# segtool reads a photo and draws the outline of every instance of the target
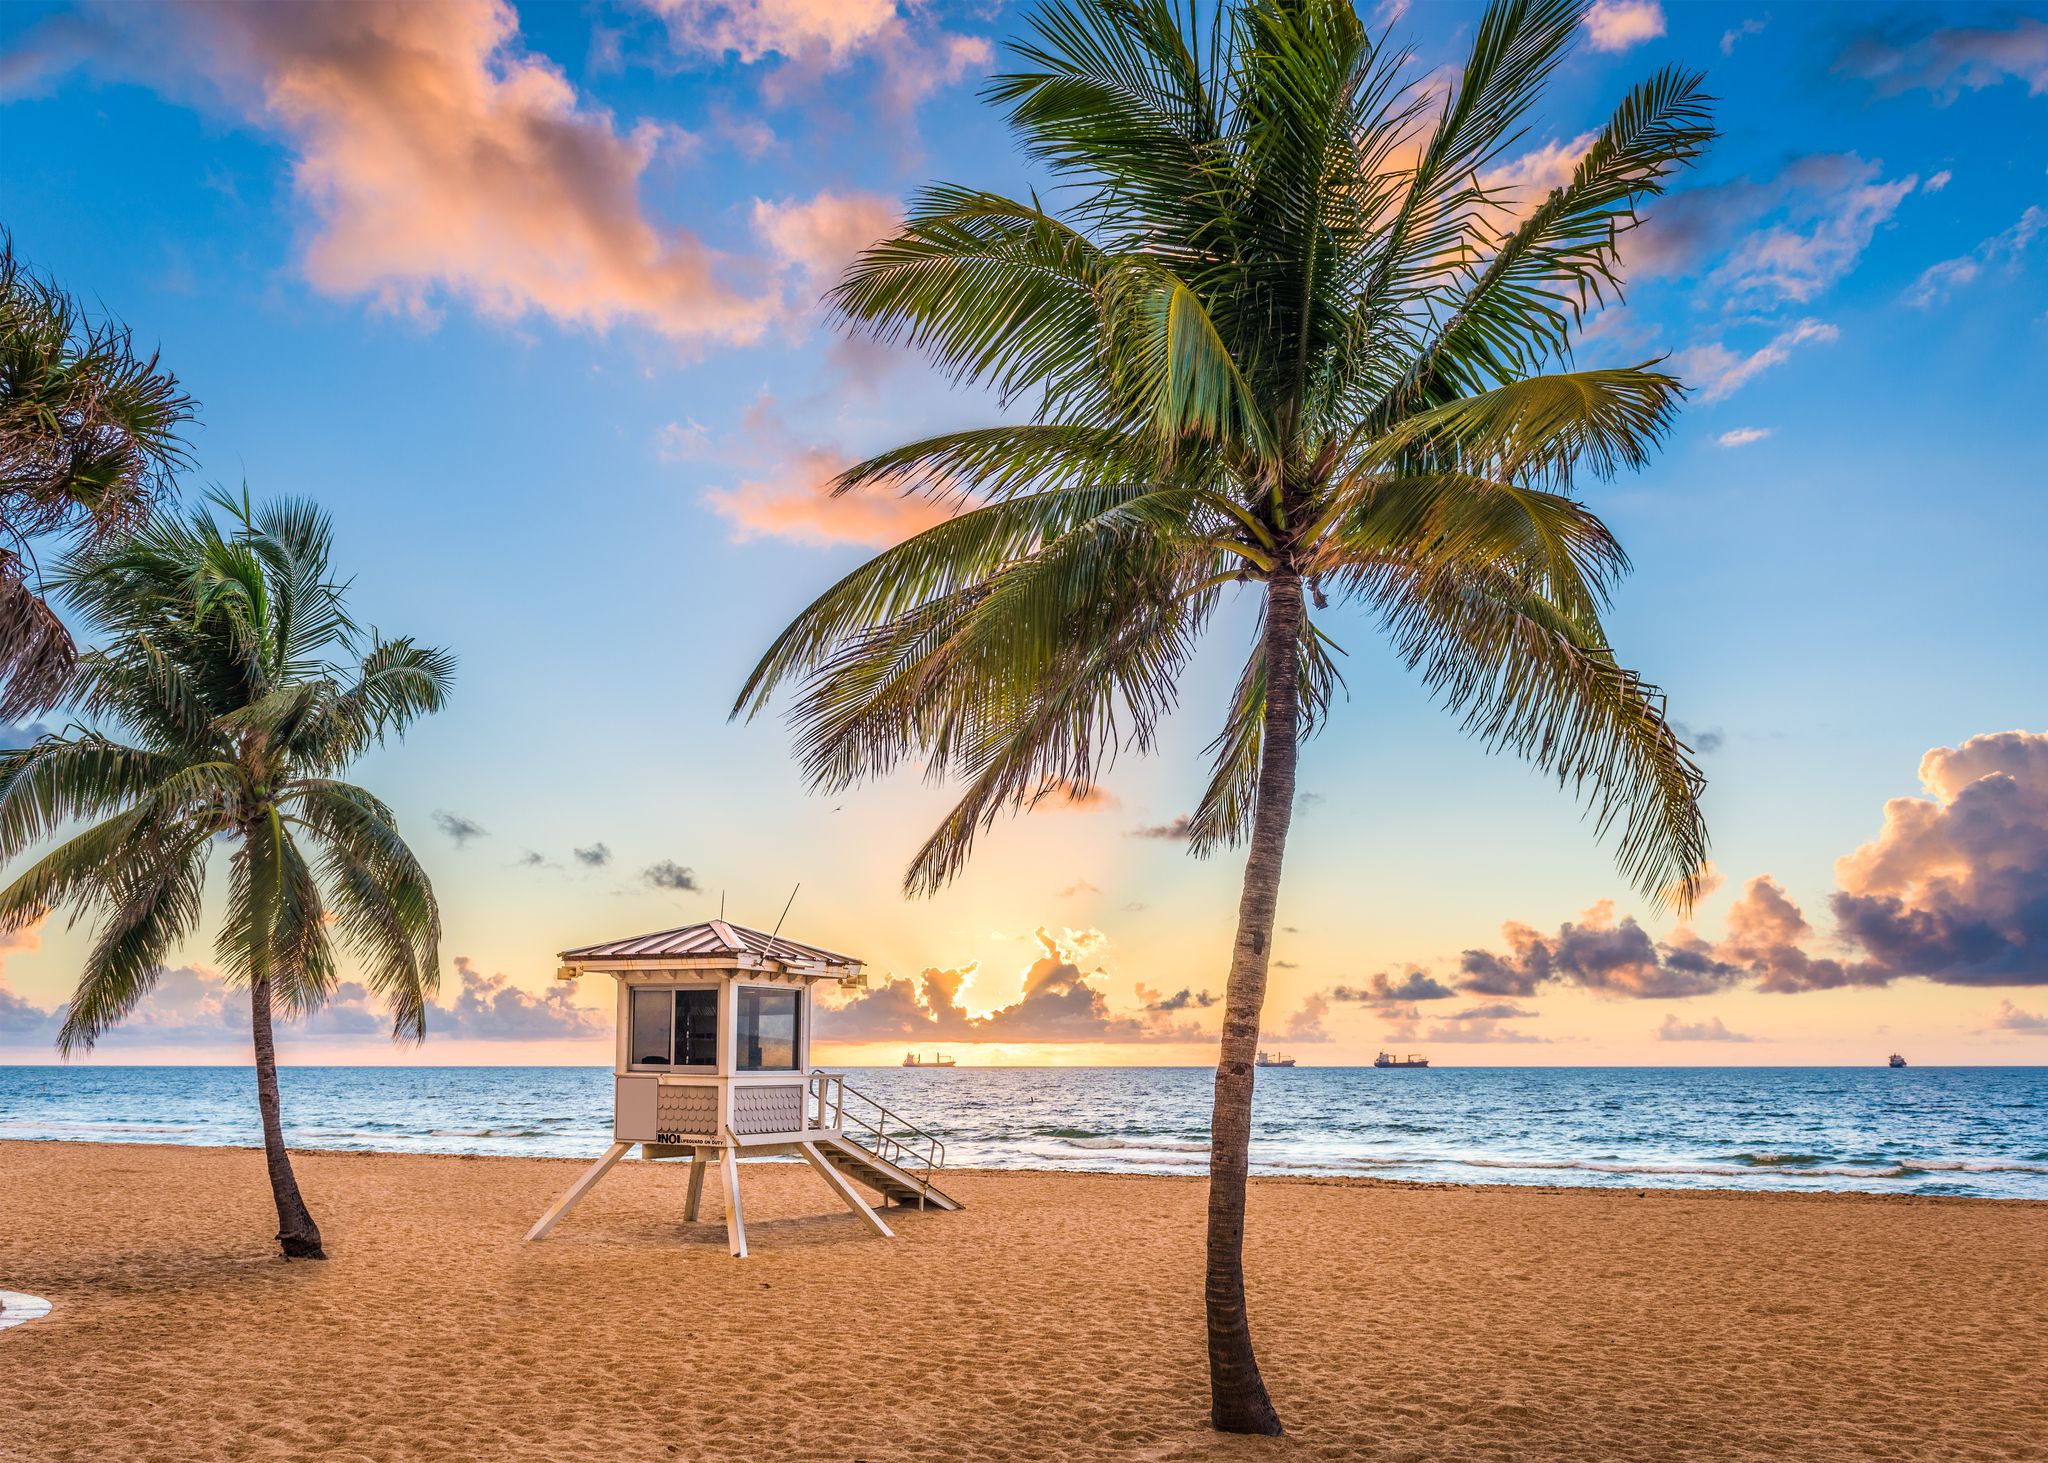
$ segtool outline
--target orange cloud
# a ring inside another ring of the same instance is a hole
[[[814,299],[834,284],[844,269],[867,247],[896,229],[899,215],[895,201],[869,193],[835,193],[826,190],[805,201],[777,203],[757,199],[753,211],[754,230],[780,258],[792,265],[799,274],[802,290]]]
[[[756,338],[781,312],[780,294],[760,264],[720,253],[685,229],[656,227],[642,210],[640,176],[660,151],[687,139],[675,129],[648,121],[623,132],[609,112],[584,102],[558,67],[522,48],[516,14],[501,0],[439,0],[431,5],[372,0],[300,0],[292,5],[195,4],[166,13],[197,64],[254,118],[280,127],[298,148],[294,185],[315,216],[302,265],[310,282],[329,293],[371,296],[388,307],[430,317],[438,296],[458,297],[491,317],[516,318],[532,313],[599,330],[621,321],[643,324],[677,339],[746,341]]]
[[[793,445],[774,398],[764,395],[747,410],[738,434],[740,455],[752,462],[751,472],[734,487],[714,487],[703,494],[705,503],[733,524],[733,539],[741,543],[759,537],[778,537],[821,546],[845,544],[888,547],[949,517],[950,509],[921,497],[907,497],[878,487],[833,497],[829,487],[855,460],[841,451],[813,444]]]
[[[1585,13],[1584,21],[1593,49],[1616,54],[1666,34],[1666,20],[1658,0],[1596,0]]]

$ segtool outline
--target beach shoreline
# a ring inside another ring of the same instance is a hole
[[[699,1225],[684,1225],[680,1166],[628,1161],[542,1244],[524,1243],[525,1229],[577,1172],[577,1160],[305,1150],[295,1161],[333,1258],[324,1263],[282,1263],[257,1149],[0,1140],[0,1284],[53,1300],[50,1316],[0,1335],[0,1449],[29,1457],[420,1459],[1358,1458],[2022,1458],[2048,1427],[2048,1204],[1973,1197],[1474,1185],[1305,1175],[1253,1179],[1245,1265],[1261,1360],[1290,1432],[1278,1443],[1208,1433],[1201,1314],[1202,1177],[1007,1169],[948,1171],[964,1212],[887,1210],[897,1239],[871,1238],[806,1168],[758,1163],[742,1170],[752,1259],[729,1259],[714,1185]]]

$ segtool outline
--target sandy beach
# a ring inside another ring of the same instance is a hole
[[[892,1211],[899,1239],[870,1238],[801,1167],[755,1164],[745,1171],[752,1259],[727,1258],[714,1186],[701,1227],[681,1225],[682,1173],[673,1165],[627,1163],[545,1244],[523,1244],[522,1231],[578,1170],[570,1161],[304,1153],[296,1161],[334,1258],[322,1265],[275,1260],[260,1154],[238,1149],[0,1142],[0,1285],[53,1300],[51,1316],[0,1334],[0,1457],[11,1459],[1395,1459],[2013,1459],[2039,1456],[2048,1410],[2048,1205],[2008,1201],[1443,1187],[1278,1179],[1252,1181],[1248,1278],[1262,1359],[1290,1432],[1281,1440],[1221,1439],[1208,1433],[1199,1290],[1203,1184],[1197,1179],[1060,1173],[960,1173],[949,1186],[970,1206],[958,1214]]]

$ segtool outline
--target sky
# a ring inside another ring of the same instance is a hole
[[[820,1018],[820,1056],[847,1064],[944,1049],[964,1063],[1203,1063],[1213,1059],[1242,858],[1192,859],[1178,839],[1252,625],[1245,603],[1222,615],[1155,753],[1120,758],[1094,796],[998,825],[959,882],[933,900],[903,898],[900,874],[948,800],[911,773],[828,798],[805,792],[780,722],[726,718],[743,676],[788,616],[870,553],[933,521],[921,502],[822,498],[820,486],[859,455],[995,414],[905,354],[843,339],[818,297],[925,183],[1043,188],[978,93],[1026,14],[1018,5],[829,0],[38,5],[0,7],[0,212],[21,256],[129,324],[203,403],[187,496],[214,482],[326,505],[361,618],[461,657],[451,706],[353,774],[392,803],[440,892],[448,967],[425,1046],[399,1048],[358,984],[280,1041],[289,1062],[609,1062],[610,991],[554,983],[555,951],[727,914],[865,959],[871,983]],[[1589,327],[1579,365],[1665,360],[1692,395],[1651,467],[1583,490],[1635,561],[1608,623],[1622,660],[1662,687],[1705,768],[1715,888],[1686,919],[1658,913],[1628,888],[1567,791],[1464,737],[1360,614],[1333,613],[1349,695],[1305,754],[1266,1010],[1266,1043],[1315,1065],[1421,1050],[1443,1065],[1605,1064],[2011,1063],[2048,1060],[2048,532],[2040,470],[2048,366],[2048,12],[2039,7],[1721,5],[1602,0],[1498,180],[1539,191],[1560,180],[1627,87],[1669,63],[1706,71],[1723,138],[1624,241],[1628,293]],[[209,931],[90,1061],[245,1061],[247,1002],[213,973]],[[89,931],[58,916],[0,939],[0,1062],[43,1062]],[[1393,2],[1368,16],[1411,50],[1418,83],[1463,58],[1480,6]]]

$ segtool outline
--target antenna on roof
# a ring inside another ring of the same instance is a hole
[[[779,935],[779,931],[801,886],[800,881],[794,887],[770,937],[772,942]]]
[[[725,915],[726,892],[722,888],[720,902],[720,913],[719,917],[722,922]]]

